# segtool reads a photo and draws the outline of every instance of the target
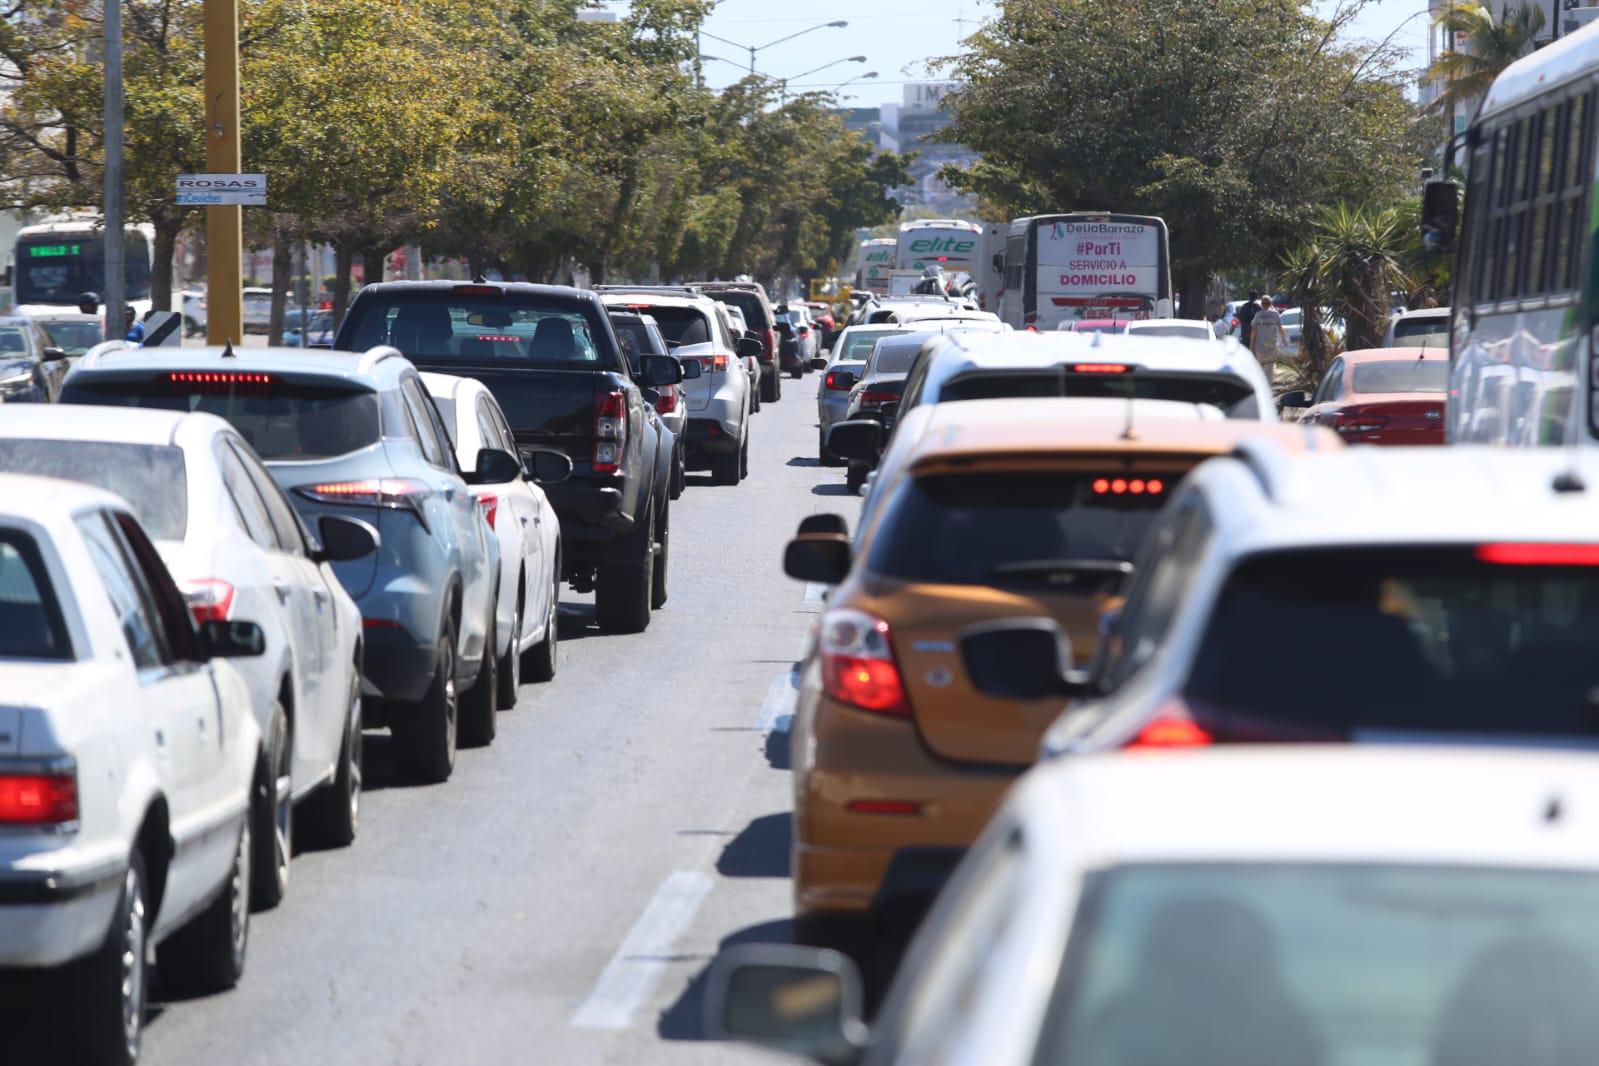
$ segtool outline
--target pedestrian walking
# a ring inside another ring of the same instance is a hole
[[[1244,347],[1252,349],[1253,334],[1252,330],[1253,320],[1260,308],[1259,301],[1260,293],[1251,291],[1247,300],[1237,311],[1237,316],[1240,332],[1239,336],[1240,342]]]
[[[1259,309],[1252,319],[1253,333],[1251,349],[1266,375],[1268,383],[1272,382],[1276,362],[1279,356],[1288,346],[1286,331],[1283,326],[1281,313],[1275,308],[1271,296],[1262,296]]]

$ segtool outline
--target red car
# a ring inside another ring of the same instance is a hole
[[[1328,426],[1338,432],[1345,442],[1396,445],[1444,444],[1444,411],[1450,371],[1448,352],[1437,348],[1379,348],[1345,352],[1333,359],[1314,395],[1301,390],[1283,395],[1282,408],[1303,410],[1299,420]]]

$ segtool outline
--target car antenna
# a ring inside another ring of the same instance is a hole
[[[236,358],[236,354],[231,346],[231,338],[226,340],[223,352],[221,354],[221,358]]]
[[[480,272],[474,276],[472,284],[487,284],[488,280],[483,273]]]

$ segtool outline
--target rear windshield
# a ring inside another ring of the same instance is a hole
[[[1591,918],[1599,902],[1599,879],[1589,872],[1459,866],[1235,863],[1135,865],[1116,868],[1090,878],[1033,1061],[1038,1066],[1495,1066],[1578,1066],[1592,1061],[1599,1038],[1599,932]]]
[[[156,540],[182,541],[187,525],[187,495],[186,464],[182,450],[177,447],[99,442],[22,439],[0,439],[0,472],[26,474],[80,482],[114,493],[126,500],[149,535]]]
[[[860,331],[856,330],[846,335],[841,347],[835,354],[836,360],[853,360],[862,361],[866,359],[878,342],[886,338],[908,334],[911,330],[883,331]]]
[[[20,531],[0,529],[0,659],[66,660],[70,658],[70,648],[59,606],[33,539]]]
[[[60,402],[210,413],[227,420],[264,460],[312,460],[332,458],[376,444],[382,436],[378,397],[375,393],[273,380],[263,384],[223,387],[215,384],[191,385],[173,383],[165,374],[154,379],[136,380],[94,377],[65,387]]]
[[[1391,360],[1358,364],[1353,368],[1353,391],[1357,393],[1402,393],[1421,392],[1444,393],[1447,389],[1450,371],[1448,359],[1442,357],[1433,359]]]
[[[409,358],[428,363],[501,363],[510,368],[620,369],[622,365],[606,322],[589,307],[512,290],[499,295],[473,295],[444,290],[400,290],[385,291],[357,298],[338,336],[337,347],[360,352],[377,345],[393,345]]]
[[[1176,477],[1159,477],[1155,486],[1140,480],[1141,493],[1110,494],[1115,475],[1063,473],[996,474],[978,473],[908,478],[886,508],[882,528],[872,544],[868,565],[875,574],[912,581],[959,584],[1023,584],[1092,591],[1120,583],[1118,568],[1077,563],[1120,563],[1131,559]]]
[[[1186,690],[1197,711],[1221,738],[1259,734],[1272,739],[1350,739],[1366,735],[1439,733],[1599,738],[1599,567],[1504,565],[1480,561],[1473,549],[1344,549],[1274,553],[1246,561],[1230,576],[1210,620]]]
[[[765,305],[759,294],[750,291],[732,290],[706,291],[711,298],[737,308],[742,312],[748,327],[753,330],[762,330],[772,328],[774,324],[772,320],[767,314]]]
[[[881,374],[904,374],[910,371],[923,347],[923,342],[903,342],[889,341],[880,345],[872,359],[871,372]]]
[[[649,314],[655,319],[664,338],[669,342],[680,346],[712,343],[713,339],[707,314],[703,311],[690,307],[657,306],[651,308]]]
[[[1447,347],[1450,325],[1448,317],[1399,319],[1394,326],[1394,346],[1418,347],[1425,345]]]
[[[1253,388],[1242,378],[1226,373],[1210,374],[1143,372],[1133,375],[1063,374],[1059,371],[969,373],[950,381],[940,389],[939,401],[1049,397],[1124,397],[1130,394],[1138,398],[1214,405],[1232,419],[1258,419],[1260,415]]]
[[[1214,334],[1207,325],[1197,322],[1191,326],[1168,324],[1132,328],[1127,331],[1131,334],[1142,337],[1157,337],[1203,339],[1214,339]]]

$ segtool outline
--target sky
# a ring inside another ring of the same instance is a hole
[[[720,0],[705,28],[701,54],[717,57],[703,62],[707,84],[720,89],[749,73],[749,46],[756,46],[755,70],[799,88],[837,89],[844,105],[868,107],[902,99],[904,82],[928,79],[926,60],[959,51],[959,42],[996,9],[992,0],[814,0],[807,6],[768,0]],[[1355,25],[1356,36],[1378,42],[1397,29],[1395,41],[1415,51],[1417,67],[1424,63],[1427,29],[1426,0],[1372,0]],[[874,72],[878,75],[838,88],[847,79]],[[1336,0],[1323,0],[1317,5],[1325,12],[1336,6]],[[782,43],[772,43],[795,32],[803,35]],[[846,27],[825,27],[825,23],[846,20]],[[840,61],[812,75],[805,72]],[[854,56],[865,56],[865,62],[850,61]]]

